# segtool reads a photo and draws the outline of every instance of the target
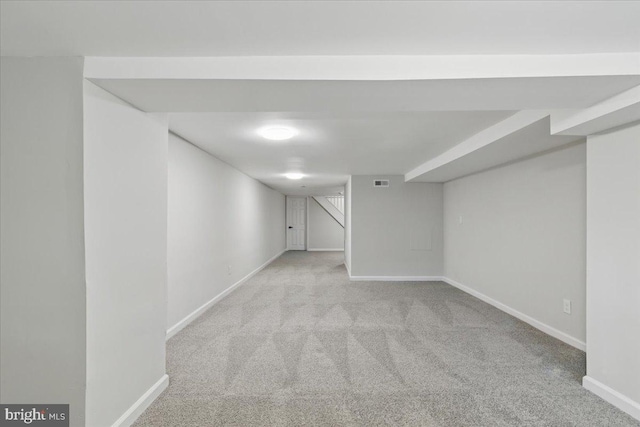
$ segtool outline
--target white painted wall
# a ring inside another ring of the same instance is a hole
[[[352,229],[351,225],[352,209],[351,210],[352,177],[350,176],[345,186],[345,190],[344,194],[345,200],[345,230],[344,228],[345,236],[345,266],[350,273],[351,267],[351,250],[352,246],[351,241],[351,233]]]
[[[445,276],[511,308],[551,327],[583,344],[585,339],[585,181],[585,144],[579,144],[550,153],[449,182],[444,185],[445,245]],[[563,314],[563,302],[565,298],[572,300],[572,315]]]
[[[136,109],[85,80],[84,107],[84,126],[85,228],[87,296],[87,366],[86,423],[90,426],[110,426],[119,418],[146,392],[165,375],[165,336],[167,280],[167,144],[168,132],[166,116],[149,114]]]
[[[587,354],[587,376],[598,383],[596,389],[588,387],[602,395],[603,387],[608,387],[618,394],[618,400],[609,400],[640,419],[640,334],[640,124],[598,136],[589,136],[587,144]],[[626,398],[631,401],[625,407],[619,398]]]
[[[309,211],[307,229],[309,234],[308,239],[308,250],[328,249],[337,250],[344,250],[344,241],[345,237],[344,228],[312,197],[308,197],[308,204]]]
[[[285,197],[216,158],[171,133],[169,139],[169,162],[168,271],[169,275],[168,316],[167,328],[172,328],[189,315],[272,258],[285,250]]]
[[[82,82],[83,60],[78,58],[18,58],[2,57],[0,77],[1,85],[0,147],[1,151],[0,204],[0,368],[2,375],[0,394],[3,403],[69,403],[71,426],[84,426],[85,400],[85,277],[83,223],[83,165]]]
[[[427,183],[405,183],[403,176],[360,175],[351,177],[350,201],[351,219],[351,276],[441,276],[443,267],[443,225],[442,220],[443,198],[443,185]],[[390,179],[390,188],[373,188],[373,179]]]

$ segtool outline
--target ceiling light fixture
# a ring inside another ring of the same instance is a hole
[[[302,178],[305,176],[301,173],[286,173],[284,176],[289,179],[293,180],[297,180]]]
[[[291,128],[280,126],[264,127],[257,132],[266,139],[278,141],[282,140],[286,140],[291,138],[297,134],[296,130]]]

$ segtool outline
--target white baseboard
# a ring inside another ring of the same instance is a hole
[[[333,249],[327,248],[310,248],[306,250],[309,251],[344,251],[344,248],[337,248]]]
[[[353,281],[410,281],[418,281],[422,282],[431,281],[441,281],[443,277],[439,276],[354,276],[350,275],[350,280]]]
[[[115,421],[112,427],[130,427],[136,420],[169,385],[169,377],[166,373],[140,397],[119,419]]]
[[[441,281],[443,276],[353,276],[351,273],[350,266],[345,262],[344,264],[347,270],[350,281],[415,281]]]
[[[270,259],[253,271],[207,302],[198,308],[181,320],[176,324],[168,329],[166,333],[166,340],[168,340],[193,321],[201,315],[215,304],[241,285],[259,272],[283,254],[287,250],[283,250]]]
[[[513,316],[525,322],[547,334],[556,338],[570,345],[583,351],[586,351],[586,343],[546,324],[535,319],[508,306],[456,281],[443,276],[441,280],[477,298]]]
[[[636,419],[640,421],[640,403],[636,402],[598,381],[588,376],[583,376],[583,387],[598,396],[604,400],[620,409]]]

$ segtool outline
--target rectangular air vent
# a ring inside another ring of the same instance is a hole
[[[374,180],[374,187],[389,187],[389,180],[387,179],[378,179]]]

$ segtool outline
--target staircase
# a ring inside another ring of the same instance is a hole
[[[315,201],[331,216],[344,228],[344,196],[312,196]]]
[[[344,196],[326,196],[325,198],[331,203],[344,215]]]

